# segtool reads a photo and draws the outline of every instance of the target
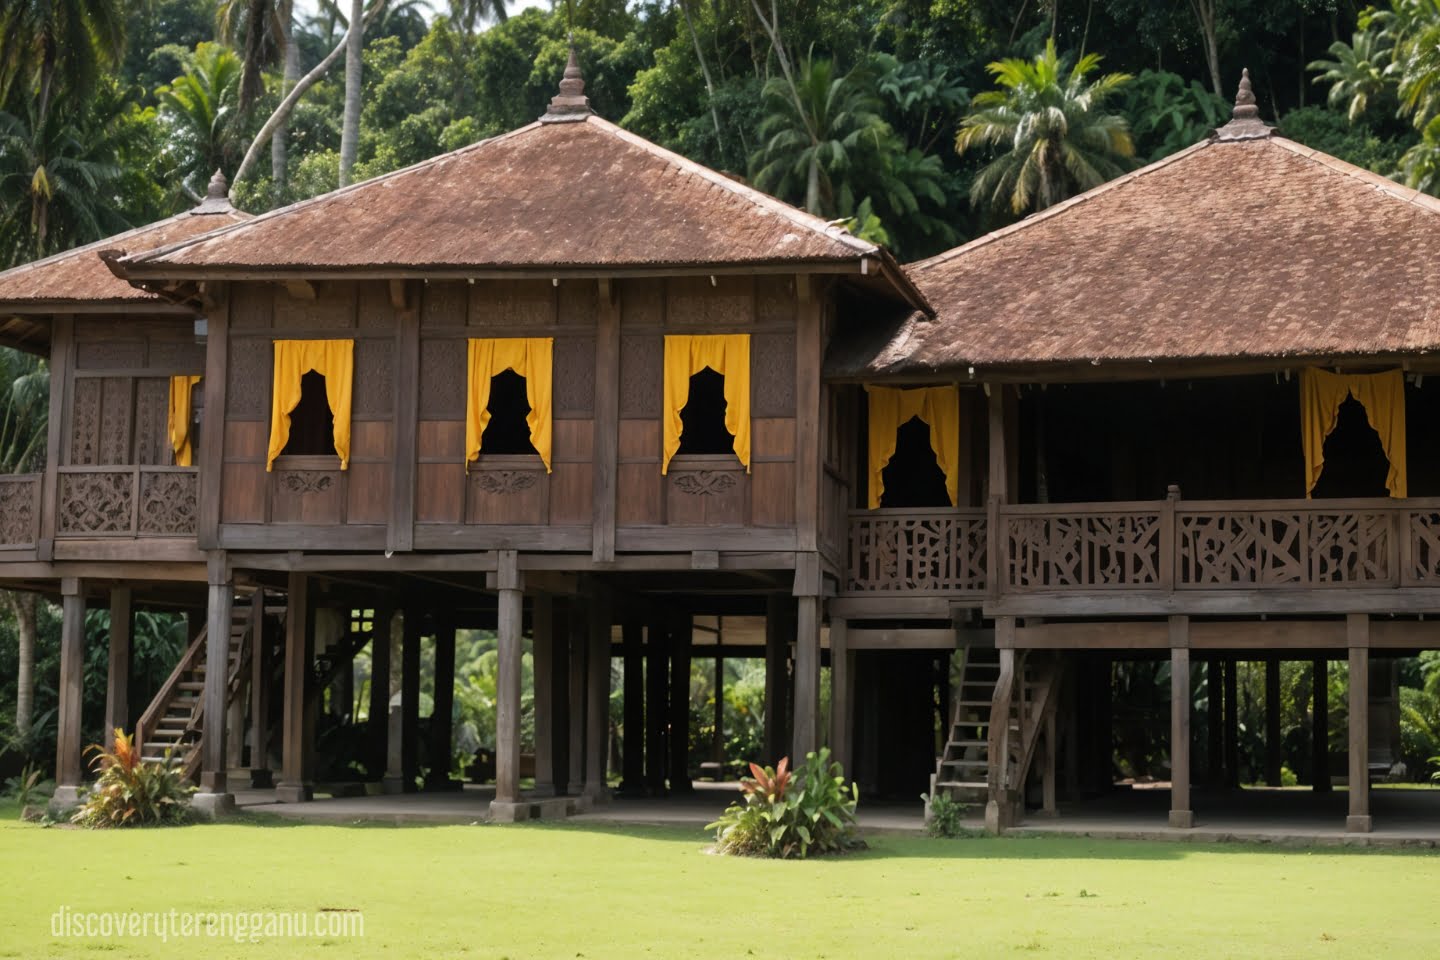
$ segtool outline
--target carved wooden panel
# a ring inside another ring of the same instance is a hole
[[[1119,514],[1027,515],[1006,517],[1004,523],[1009,567],[1007,584],[1015,590],[1051,590],[1071,587],[1092,588],[1158,585],[1159,577],[1160,518],[1158,513]]]
[[[787,275],[765,275],[756,277],[756,312],[758,323],[784,323],[793,324],[796,319],[795,277]]]
[[[1178,574],[1180,585],[1205,586],[1285,584],[1318,585],[1337,583],[1375,583],[1390,580],[1390,517],[1386,512],[1303,509],[1290,511],[1202,513],[1183,512],[1178,516],[1180,553]]]
[[[76,346],[76,366],[80,369],[134,369],[143,368],[146,364],[146,350],[144,341],[93,340],[79,342]]]
[[[101,433],[99,444],[99,463],[103,465],[130,463],[133,392],[134,381],[129,378],[105,378],[102,387]]]
[[[74,465],[93,465],[99,463],[100,445],[101,381],[95,378],[79,378],[73,381],[70,446],[68,463]]]
[[[279,523],[296,523],[329,525],[341,523],[344,491],[343,473],[338,469],[287,469],[278,465],[270,474],[271,482],[270,496],[272,521]]]
[[[226,418],[236,420],[262,420],[267,418],[269,413],[273,364],[273,347],[270,338],[232,338],[227,363]]]
[[[657,334],[622,335],[620,365],[620,404],[622,417],[637,418],[660,417],[662,408],[663,394],[663,337]]]
[[[420,414],[422,418],[441,419],[459,419],[464,417],[466,378],[466,341],[462,339],[422,339],[420,354]]]
[[[752,403],[752,415],[762,417],[790,417],[795,415],[796,348],[794,333],[753,335],[751,339]]]
[[[363,329],[393,329],[396,324],[395,310],[390,299],[388,281],[363,281],[357,285],[358,289],[357,319],[359,327]]]
[[[140,500],[138,516],[138,530],[142,534],[186,536],[195,534],[198,497],[198,471],[142,471],[140,478]]]
[[[665,477],[666,505],[666,522],[670,525],[744,525],[748,518],[747,508],[750,480],[743,467],[731,457],[678,457],[671,461],[670,471]]]
[[[595,378],[595,339],[591,337],[562,337],[555,338],[553,361],[554,365],[553,378],[554,382],[553,411],[556,416],[590,416],[594,408]]]
[[[57,515],[57,535],[84,535],[126,533],[131,532],[134,507],[134,474],[132,470],[98,472],[62,473],[59,478],[59,491]]]
[[[712,279],[707,277],[687,277],[671,278],[667,284],[666,328],[684,328],[697,333],[707,331],[722,332],[751,324],[754,318],[753,280],[748,277],[718,276]]]
[[[166,370],[176,374],[203,374],[205,366],[205,347],[192,339],[186,340],[152,340],[149,347],[148,366],[154,369]]]
[[[313,300],[296,297],[282,287],[276,290],[273,303],[275,326],[279,332],[302,330],[341,330],[355,327],[357,295],[356,284],[348,281],[313,281],[312,286],[316,295]]]
[[[0,544],[9,547],[26,546],[34,543],[36,538],[36,525],[39,511],[40,477],[36,475],[0,477]]]
[[[234,329],[265,329],[271,327],[274,308],[273,303],[277,292],[275,287],[267,283],[237,283],[232,288],[229,307],[230,311],[230,326]]]
[[[985,592],[986,586],[986,517],[981,513],[923,512],[887,513],[872,511],[850,517],[847,590],[855,592],[926,593],[960,594]]]
[[[549,476],[548,511],[548,522],[553,525],[565,525],[590,526],[593,519],[593,469],[590,463],[558,462],[553,465],[553,471]]]
[[[663,281],[633,279],[622,281],[620,289],[621,321],[622,327],[635,327],[658,328],[664,323],[665,295]]]
[[[468,480],[466,522],[472,524],[538,525],[547,523],[549,478],[537,458],[485,457],[471,464]]]
[[[542,327],[555,324],[557,292],[548,280],[504,280],[478,283],[470,287],[468,324],[482,327]]]
[[[598,316],[598,283],[593,280],[568,280],[561,282],[558,292],[558,319],[561,324],[591,328],[596,325]]]
[[[353,414],[364,416],[387,416],[393,411],[395,391],[393,367],[394,343],[391,339],[356,339],[355,348],[355,381],[352,393]]]
[[[421,325],[456,326],[463,326],[466,322],[469,285],[462,282],[432,282],[424,285],[421,310]]]
[[[157,378],[143,378],[136,381],[136,403],[134,451],[133,463],[145,465],[161,465],[171,463],[173,458],[168,435],[169,419],[169,380]]]

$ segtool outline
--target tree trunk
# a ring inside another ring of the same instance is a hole
[[[282,0],[280,7],[280,19],[282,27],[284,44],[284,66],[281,93],[282,99],[293,88],[300,77],[300,62],[298,45],[293,42],[293,0]],[[278,205],[282,202],[288,175],[288,116],[277,129],[271,140],[272,180],[272,204]]]
[[[717,148],[722,146],[721,128],[717,109],[714,103],[714,88],[711,74],[707,63],[703,54],[702,49],[686,0],[676,0],[684,16],[704,79],[711,113],[717,140]]]
[[[36,594],[28,592],[6,592],[6,602],[17,621],[18,653],[16,715],[16,730],[21,738],[27,737],[32,727],[34,704],[34,672],[37,625]]]
[[[1220,0],[1191,0],[1191,6],[1200,28],[1207,64],[1211,77],[1212,87],[1217,96],[1224,96],[1222,89],[1218,58],[1218,43],[1216,31],[1217,7]]]
[[[349,184],[358,149],[358,136],[360,119],[363,30],[363,25],[361,29],[351,29],[347,32],[346,47],[345,99],[339,167],[339,185],[343,187]],[[352,0],[350,24],[362,23],[364,15],[364,0]]]

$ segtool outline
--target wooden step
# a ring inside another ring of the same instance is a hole
[[[983,747],[988,745],[988,740],[953,739],[947,743],[947,747],[971,748],[972,747]]]
[[[937,781],[936,785],[938,788],[955,789],[988,789],[988,783],[985,781]]]

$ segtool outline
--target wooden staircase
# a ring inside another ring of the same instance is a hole
[[[181,769],[188,780],[197,781],[201,762],[205,680],[208,666],[206,661],[207,627],[196,636],[141,718],[136,728],[136,743],[144,760],[163,762],[167,759]],[[233,603],[227,661],[227,704],[245,695],[251,660],[251,638],[255,608],[249,595],[239,595]]]
[[[988,805],[994,802],[998,827],[1011,825],[1021,809],[1026,781],[1043,737],[1046,750],[1053,751],[1055,710],[1058,699],[1061,675],[1059,658],[1039,651],[1002,651],[982,645],[965,648],[949,734],[931,783],[930,799],[943,794],[965,804],[987,803],[987,826],[992,818]],[[1047,806],[1053,793],[1053,782],[1047,784]],[[1004,762],[992,765],[991,757],[1004,757]]]

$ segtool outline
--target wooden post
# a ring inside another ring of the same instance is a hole
[[[372,777],[382,778],[386,770],[388,758],[390,687],[391,679],[391,622],[394,610],[387,608],[374,609],[371,639],[371,670],[367,727],[367,735],[370,740],[370,757],[368,768]]]
[[[1312,660],[1312,789],[1319,794],[1332,792],[1329,751],[1328,661],[1322,657]]]
[[[824,349],[823,296],[818,279],[802,273],[796,277],[797,316],[795,342],[795,456],[794,467],[796,548],[801,551],[816,551],[819,545],[822,474],[822,369]]]
[[[496,805],[519,805],[520,714],[522,642],[521,638],[523,591],[517,553],[513,550],[500,550],[498,554],[496,581],[498,592],[498,662],[496,759],[497,773],[495,802],[491,807],[498,819],[504,819],[505,809],[496,810]]]
[[[227,740],[229,669],[234,589],[223,552],[209,557],[209,588],[201,750],[202,754],[200,790],[192,800],[193,808],[213,816],[234,805],[227,788]]]
[[[1008,450],[1011,432],[1010,423],[1015,419],[1005,383],[986,384],[988,395],[988,420],[987,527],[987,593],[993,599],[999,598],[1002,592],[1005,570],[1002,522],[1000,518],[1000,507],[1011,501],[1011,489],[1015,482],[1010,466],[1011,454]]]
[[[796,598],[797,613],[793,736],[792,740],[791,763],[799,765],[808,753],[817,749],[819,742],[818,719],[819,713],[821,599],[818,595],[804,595]]]
[[[623,767],[621,793],[633,796],[643,795],[645,788],[645,770],[644,765],[646,729],[645,721],[644,648],[644,630],[641,622],[632,618],[626,620],[622,627],[624,732],[622,760]]]
[[[76,578],[66,577],[61,580],[62,608],[60,676],[58,684],[56,788],[51,804],[52,811],[59,813],[75,806],[79,799],[79,790],[83,780],[82,718],[85,604],[83,582]]]
[[[723,636],[717,639],[717,652],[715,657],[714,676],[712,755],[712,761],[723,766],[724,758],[724,675]]]
[[[401,608],[399,617],[392,616],[385,639],[389,647],[388,657],[390,665],[389,700],[390,705],[387,714],[387,732],[386,755],[383,789],[386,794],[398,794],[404,792],[404,779],[405,687],[406,660],[404,647],[405,623],[415,614],[412,606],[410,609]]]
[[[289,576],[286,621],[281,779],[276,789],[277,799],[281,802],[302,802],[312,799],[313,785],[307,762],[307,695],[313,650],[313,635],[310,628],[309,581],[304,573],[291,572]]]
[[[408,793],[417,791],[420,682],[423,627],[419,605],[407,606],[403,622],[402,654],[400,746],[401,766],[401,792]]]
[[[391,301],[395,311],[394,444],[391,491],[391,503],[386,534],[386,549],[392,552],[407,552],[413,549],[415,493],[418,464],[418,436],[417,432],[420,385],[420,354],[419,285],[402,280],[391,280]]]
[[[269,732],[268,717],[270,700],[268,687],[271,678],[269,640],[265,627],[265,591],[258,587],[251,596],[251,614],[250,738],[251,748],[249,760],[250,786],[255,789],[272,789],[273,782],[268,749]]]
[[[668,715],[668,631],[656,618],[647,626],[646,701],[646,781],[649,792],[655,796],[663,796],[665,792],[668,752],[666,747]]]
[[[1058,812],[1057,797],[1057,777],[1058,729],[1056,708],[1052,707],[1046,713],[1044,718],[1042,784],[1042,813],[1048,816],[1056,816]]]
[[[592,559],[601,564],[615,559],[615,544],[620,402],[619,398],[620,356],[620,312],[618,284],[610,278],[600,278],[595,346],[592,544]]]
[[[671,642],[669,761],[669,787],[672,794],[687,794],[693,790],[689,772],[690,691],[691,653],[693,637],[693,619],[687,615],[676,620],[670,634]]]
[[[1213,657],[1206,660],[1207,722],[1207,781],[1212,788],[1224,784],[1223,709],[1223,678],[1219,660]]]
[[[1173,828],[1188,829],[1194,825],[1191,801],[1191,756],[1190,723],[1191,699],[1189,633],[1189,618],[1185,616],[1170,616],[1169,621],[1171,656],[1171,737],[1170,747],[1172,778],[1171,801],[1168,824]]]
[[[608,761],[612,610],[608,589],[598,584],[593,586],[588,621],[586,746],[586,776],[584,794],[593,804],[608,801],[607,772]]]
[[[790,599],[778,593],[767,596],[765,631],[765,713],[764,728],[765,760],[771,764],[777,763],[787,752],[785,719],[788,714],[787,696],[788,688],[788,647],[793,635],[789,613],[791,605]]]
[[[1280,661],[1274,656],[1266,658],[1265,667],[1266,780],[1269,787],[1282,787],[1281,712],[1281,688]]]
[[[535,743],[535,784],[532,794],[538,798],[555,796],[554,711],[554,597],[549,594],[536,594],[532,600],[533,723]]]
[[[1369,616],[1364,614],[1349,614],[1347,618],[1347,641],[1349,648],[1349,669],[1347,703],[1349,738],[1349,813],[1346,823],[1346,832],[1369,833],[1372,828],[1369,799],[1369,645],[1370,641]]]
[[[568,661],[568,762],[567,793],[574,795],[582,795],[585,780],[586,764],[587,681],[587,668],[589,640],[588,631],[589,605],[572,600],[569,611],[567,644],[569,648]]]
[[[831,681],[832,686],[830,743],[833,760],[841,765],[847,776],[851,775],[851,757],[853,748],[854,656],[848,645],[848,623],[845,619],[832,617],[830,628]]]
[[[40,526],[37,558],[44,563],[52,560],[57,521],[59,488],[58,470],[67,441],[63,435],[71,421],[70,412],[66,409],[67,385],[73,381],[72,371],[74,364],[74,317],[60,314],[52,320],[49,382],[50,388],[48,414],[46,455],[41,493]]]
[[[130,720],[129,691],[131,667],[132,591],[129,586],[117,586],[110,589],[110,620],[105,722],[102,735],[109,739],[117,727],[133,733]]]
[[[448,790],[459,786],[450,776],[455,673],[455,649],[456,627],[451,616],[443,614],[438,619],[435,636],[435,650],[433,706],[429,731],[429,767],[425,784],[426,791]]]
[[[1224,661],[1224,737],[1225,771],[1224,786],[1238,789],[1240,776],[1239,766],[1238,719],[1238,682],[1237,673],[1238,663],[1233,657]]]
[[[570,719],[573,708],[570,699],[570,625],[575,607],[567,597],[555,597],[553,601],[551,685],[551,700],[552,760],[550,777],[553,782],[555,796],[567,795],[572,781],[570,775]]]

